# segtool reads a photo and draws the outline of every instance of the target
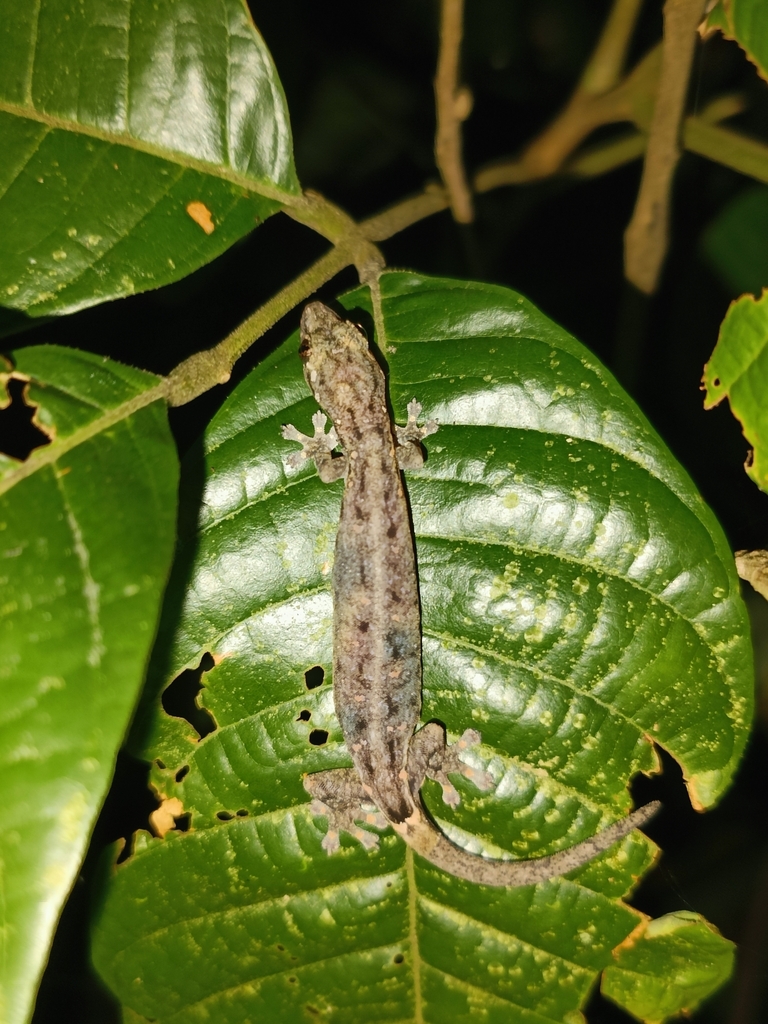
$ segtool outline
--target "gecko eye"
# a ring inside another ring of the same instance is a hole
[[[299,355],[303,360],[307,359],[309,355],[311,350],[311,346],[310,342],[308,338],[302,338],[300,346],[298,351]]]

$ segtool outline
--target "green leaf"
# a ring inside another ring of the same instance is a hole
[[[34,316],[67,312],[178,280],[222,253],[298,192],[285,98],[269,54],[242,0],[186,0],[182,3],[124,0],[118,4],[92,0],[40,0],[32,5],[0,0],[0,285],[0,302]]]
[[[347,838],[339,855],[327,857],[320,846],[326,824],[309,813],[302,774],[350,762],[332,709],[329,576],[342,485],[323,486],[312,468],[286,468],[293,447],[279,436],[285,421],[307,430],[316,407],[304,383],[294,335],[245,379],[214,418],[204,438],[204,466],[191,456],[185,468],[186,501],[200,512],[184,529],[142,707],[132,734],[133,750],[154,761],[153,782],[170,816],[188,815],[189,832],[172,831],[162,840],[139,835],[134,853],[115,873],[96,924],[94,958],[101,975],[128,1007],[163,1024],[199,1019],[293,1021],[305,1014],[332,1014],[334,1021],[469,1021],[482,1011],[488,1021],[574,1021],[597,976],[642,919],[621,900],[653,860],[653,845],[638,832],[571,876],[538,887],[499,891],[461,882],[413,856],[391,831],[372,854]],[[424,798],[453,840],[478,852],[525,858],[568,847],[622,814],[629,805],[627,782],[634,773],[658,770],[652,739],[678,758],[697,806],[710,806],[727,787],[743,750],[751,718],[752,666],[746,617],[729,548],[712,513],[632,401],[590,353],[516,293],[500,287],[390,273],[381,278],[392,406],[400,423],[414,394],[440,423],[423,470],[407,474],[423,599],[424,721],[438,717],[455,737],[471,724],[483,732],[477,759],[499,785],[487,794],[458,779],[463,804],[451,812],[430,782]],[[201,742],[189,721],[165,713],[159,697],[172,681],[183,688],[207,651],[214,659],[198,701],[214,728]],[[369,308],[365,289],[342,299],[357,319]]]
[[[768,491],[768,415],[766,411],[765,397],[768,378],[768,292],[764,291],[759,299],[747,294],[732,303],[721,326],[717,344],[709,361],[704,368],[705,408],[711,409],[728,396],[732,411],[741,424],[745,436],[754,449],[745,466],[748,475],[763,491]]]
[[[627,940],[616,953],[617,964],[606,969],[603,975],[601,990],[608,997],[642,1021],[661,1022],[682,1013],[688,1015],[729,978],[733,968],[735,946],[695,912],[679,911],[650,922]]]
[[[2,561],[0,759],[0,885],[3,925],[0,931],[0,1018],[8,1024],[27,1022],[61,908],[75,879],[142,682],[174,546],[178,466],[156,377],[87,353],[43,345],[18,351],[13,375],[27,381],[28,402],[38,405],[37,421],[54,440],[21,463],[0,456],[0,557]]]
[[[764,286],[768,285],[768,188],[761,186],[744,191],[727,204],[705,230],[702,241],[704,251],[726,286],[736,295],[748,292],[759,294]]]
[[[745,52],[763,78],[768,79],[768,8],[763,0],[721,0],[710,13],[705,23],[709,29],[719,29],[726,38],[734,39]]]

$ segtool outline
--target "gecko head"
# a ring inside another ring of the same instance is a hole
[[[341,354],[346,350],[353,349],[367,351],[368,347],[367,340],[360,330],[351,323],[342,319],[331,309],[320,302],[313,302],[306,306],[302,314],[300,328],[301,344],[298,352],[303,361],[308,364],[317,357],[326,359],[335,354]]]

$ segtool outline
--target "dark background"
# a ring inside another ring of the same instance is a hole
[[[699,382],[733,292],[722,282],[703,254],[701,235],[724,205],[755,182],[688,153],[675,176],[673,241],[659,292],[649,302],[623,283],[622,237],[633,208],[642,168],[638,162],[591,181],[556,179],[522,187],[502,188],[476,198],[477,223],[463,230],[444,212],[408,229],[382,246],[390,266],[506,284],[522,292],[614,369],[713,507],[735,549],[768,545],[768,499],[750,482],[742,468],[748,447],[726,404],[705,414]],[[299,178],[360,218],[419,190],[436,175],[432,153],[434,122],[432,82],[436,57],[437,4],[426,0],[390,0],[385,4],[319,0],[251,0],[252,14],[275,59],[291,110]],[[698,911],[741,947],[736,977],[693,1016],[701,1024],[750,1024],[768,1020],[768,825],[763,788],[768,762],[765,705],[735,784],[717,809],[701,817],[690,808],[678,767],[665,757],[663,777],[636,781],[636,799],[662,798],[665,811],[646,829],[665,851],[660,866],[645,879],[632,902],[653,917],[679,908]],[[212,264],[176,285],[55,320],[7,342],[7,348],[47,342],[76,346],[164,374],[187,355],[214,344],[328,247],[322,238],[279,214]],[[476,101],[465,131],[465,157],[469,170],[515,151],[540,131],[568,98],[610,7],[600,0],[469,0],[463,73]],[[113,787],[99,822],[89,857],[64,913],[40,994],[34,1021],[117,1022],[120,1011],[87,966],[88,893],[98,855],[105,845],[145,825],[155,802],[146,788],[146,767],[121,754]],[[715,36],[698,47],[689,103],[694,112],[723,90],[743,91],[749,107],[729,124],[768,142],[768,88],[735,45]],[[181,452],[189,447],[234,385],[298,324],[297,309],[260,340],[237,365],[231,382],[170,413]],[[0,449],[19,455],[38,442],[18,398],[0,417]],[[632,48],[633,62],[661,35],[661,3],[647,0]],[[595,993],[586,1012],[591,1024],[613,1024],[630,1018]],[[751,595],[757,649],[768,643],[768,605]],[[345,271],[320,293],[328,299],[356,283],[353,271]]]

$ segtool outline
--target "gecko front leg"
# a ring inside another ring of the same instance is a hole
[[[414,397],[407,407],[408,418],[405,428],[395,424],[397,443],[396,453],[399,469],[417,469],[423,465],[424,459],[421,442],[426,437],[438,431],[440,425],[434,420],[430,420],[420,427],[418,423],[418,418],[422,410],[421,404]]]
[[[320,477],[324,483],[330,483],[343,477],[346,473],[346,458],[343,454],[334,457],[333,452],[340,444],[334,425],[325,433],[327,417],[319,410],[312,417],[314,436],[305,435],[292,424],[283,425],[281,432],[283,439],[300,442],[303,449],[288,456],[287,463],[293,468],[300,468],[303,462],[310,458],[314,461]]]

